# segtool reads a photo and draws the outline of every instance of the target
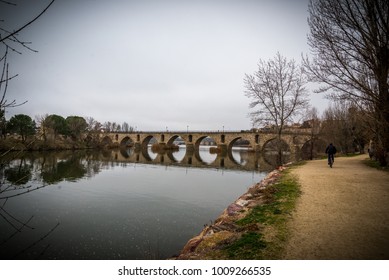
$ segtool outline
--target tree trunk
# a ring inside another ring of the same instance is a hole
[[[378,128],[378,136],[379,140],[377,144],[377,157],[381,165],[382,166],[386,166],[388,163],[386,158],[389,151],[389,88],[388,84],[389,62],[389,50],[385,48],[380,50],[380,56],[379,56],[382,60],[378,68],[378,83],[379,97],[378,104],[376,105]]]
[[[283,163],[282,146],[282,140],[281,138],[282,134],[282,130],[281,128],[278,132],[277,137],[277,159],[276,161],[278,166],[281,166]]]

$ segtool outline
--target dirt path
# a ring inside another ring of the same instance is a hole
[[[285,259],[389,259],[389,173],[381,171],[365,166],[362,162],[366,155],[347,158],[335,158],[335,163],[332,169],[328,167],[325,160],[310,161],[305,165],[296,169],[292,172],[297,175],[302,186],[302,194],[297,203],[296,210],[290,223],[291,231],[291,237],[286,248]]]

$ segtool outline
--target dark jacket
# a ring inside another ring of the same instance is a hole
[[[331,144],[328,146],[327,147],[325,151],[326,154],[336,154],[337,150],[336,151],[336,147]]]

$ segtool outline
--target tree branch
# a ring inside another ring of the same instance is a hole
[[[27,23],[16,30],[12,32],[3,38],[0,38],[0,42],[3,42],[11,37],[12,37],[16,35],[21,31],[30,25],[46,12],[50,6],[54,3],[55,0],[52,0],[44,10],[34,18],[28,22]]]

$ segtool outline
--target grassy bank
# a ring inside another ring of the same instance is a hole
[[[296,201],[300,194],[300,186],[297,180],[291,173],[291,169],[297,165],[279,171],[277,170],[272,172],[262,181],[251,188],[234,203],[229,206],[220,217],[216,220],[214,224],[205,228],[200,235],[190,240],[185,247],[178,259],[236,259],[240,260],[249,259],[281,259],[284,248],[289,235],[288,226],[288,222],[295,207]],[[240,208],[239,205],[245,205]]]
[[[230,259],[280,259],[285,244],[288,237],[288,232],[287,223],[295,206],[296,201],[300,193],[299,186],[296,178],[290,174],[290,169],[284,171],[277,182],[269,186],[265,191],[265,195],[266,203],[255,207],[243,218],[236,221],[236,224],[242,229],[248,229],[239,238],[229,245],[223,250]],[[249,228],[259,228],[253,231]]]

